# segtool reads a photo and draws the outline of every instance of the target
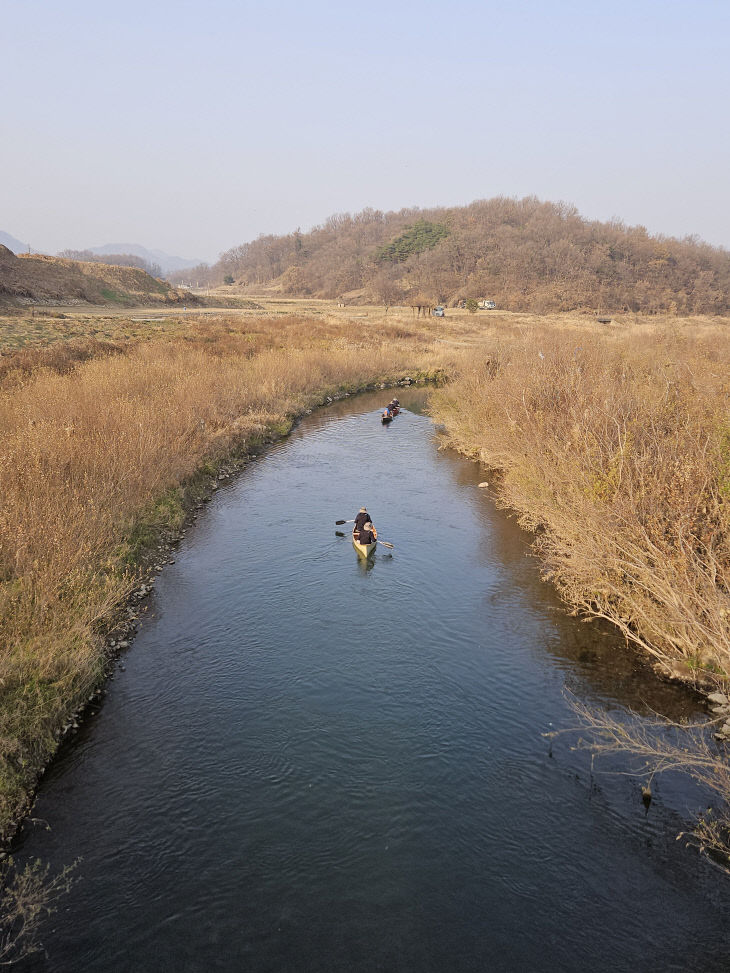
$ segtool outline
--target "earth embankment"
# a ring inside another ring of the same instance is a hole
[[[184,291],[177,290],[165,281],[155,278],[138,268],[77,261],[41,255],[15,255],[6,247],[0,245],[0,305],[10,306],[59,304],[76,305],[88,304],[126,307],[139,306],[199,304],[199,299]]]

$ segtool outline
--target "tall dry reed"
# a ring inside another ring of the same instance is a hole
[[[435,415],[447,426],[449,442],[499,471],[501,502],[519,511],[524,525],[538,530],[536,545],[547,572],[568,602],[581,612],[607,618],[649,653],[664,671],[688,678],[730,675],[730,346],[722,330],[680,328],[649,336],[561,333],[539,328],[523,328],[517,336],[494,341],[489,351],[479,355],[434,401]]]

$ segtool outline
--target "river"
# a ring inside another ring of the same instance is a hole
[[[190,971],[506,971],[727,970],[729,880],[676,836],[703,799],[681,781],[654,782],[655,801],[646,813],[637,778],[592,772],[588,755],[561,736],[551,748],[545,733],[577,724],[565,698],[566,689],[597,708],[690,719],[702,716],[693,693],[658,682],[612,632],[567,616],[528,550],[529,539],[477,484],[486,477],[476,464],[436,446],[432,421],[422,414],[424,390],[399,393],[406,410],[387,428],[376,415],[386,393],[353,397],[307,417],[291,434],[218,490],[157,580],[146,623],[120,663],[106,697],[46,773],[34,811],[18,842],[17,859],[40,858],[57,867],[79,858],[74,885],[42,932],[47,953],[25,962],[22,969],[71,973]],[[335,519],[352,518],[363,503],[394,551],[381,547],[367,564],[357,557],[348,537],[336,537]]]

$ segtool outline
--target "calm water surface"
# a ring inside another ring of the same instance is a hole
[[[147,620],[101,706],[49,771],[17,855],[64,864],[81,857],[76,883],[43,932],[48,954],[25,965],[33,971],[504,971],[727,970],[729,882],[675,838],[702,798],[679,783],[660,782],[648,816],[641,805],[638,781],[624,776],[591,775],[587,757],[564,741],[551,749],[541,733],[575,723],[563,696],[566,686],[582,700],[615,711],[652,708],[675,718],[699,715],[693,695],[657,684],[613,636],[565,616],[527,551],[525,537],[476,484],[486,476],[476,465],[435,447],[433,425],[420,413],[424,392],[402,392],[406,412],[384,429],[375,412],[387,395],[357,397],[312,417],[216,495],[160,577]],[[393,557],[382,546],[369,564],[359,560],[348,539],[335,536],[334,520],[351,517],[366,503],[382,538],[396,545]]]

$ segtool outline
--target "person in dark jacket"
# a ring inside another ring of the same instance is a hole
[[[365,507],[362,507],[355,518],[353,532],[359,532],[370,518]]]
[[[364,524],[364,525],[359,534],[359,543],[365,545],[373,543],[377,537],[377,533],[373,524],[369,521]]]

